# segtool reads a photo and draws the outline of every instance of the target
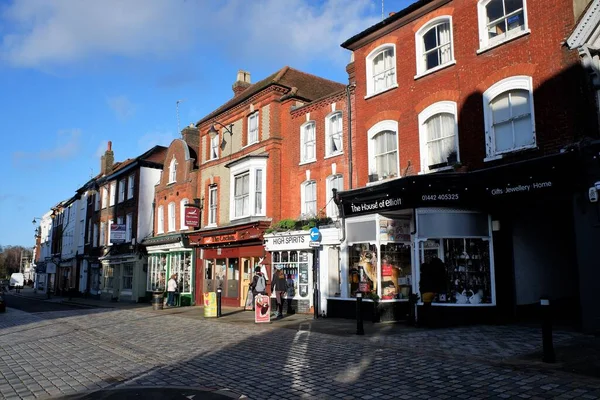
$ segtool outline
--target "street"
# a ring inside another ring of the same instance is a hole
[[[261,325],[246,322],[248,313],[237,314],[237,323],[202,318],[198,308],[152,311],[150,307],[126,309],[110,308],[78,308],[36,300],[22,301],[10,294],[8,311],[0,316],[0,399],[26,399],[80,395],[98,389],[123,389],[198,388],[202,390],[225,390],[229,398],[244,395],[253,399],[336,398],[351,399],[512,398],[600,398],[600,382],[597,378],[565,371],[558,362],[554,368],[521,356],[534,353],[539,347],[539,330],[525,327],[481,326],[431,330],[419,329],[401,329],[391,325],[363,336],[342,333],[328,334],[326,327],[336,322],[300,323],[296,329],[282,329],[276,323]],[[573,332],[555,332],[556,346],[584,336]],[[108,392],[123,395],[115,398],[128,398],[127,392]],[[39,301],[40,306],[33,306],[27,301]],[[199,395],[193,399],[210,398]]]
[[[31,313],[35,313],[53,311],[58,311],[76,309],[82,309],[81,305],[58,303],[41,301],[20,296],[13,295],[12,291],[5,296],[7,303],[7,307],[13,308]]]

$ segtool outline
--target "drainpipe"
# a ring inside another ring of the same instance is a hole
[[[354,84],[350,84],[346,86],[347,106],[347,116],[348,138],[348,162],[349,184],[349,189],[353,188],[352,180],[353,178],[353,165],[352,142],[352,126],[351,121],[352,115],[351,96],[350,92],[352,87],[353,89],[356,85]]]

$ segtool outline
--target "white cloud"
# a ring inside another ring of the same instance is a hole
[[[77,129],[58,131],[57,136],[56,145],[52,148],[40,150],[36,152],[28,152],[18,151],[13,153],[13,159],[15,163],[21,163],[43,161],[66,160],[76,155],[80,149],[80,141],[81,131]]]
[[[107,102],[109,106],[115,113],[120,120],[125,120],[133,116],[135,112],[135,106],[125,95],[121,95],[108,98]]]
[[[113,0],[91,1],[69,0],[15,0],[0,16],[0,21],[4,34],[0,40],[0,51],[5,61],[14,66],[38,68],[42,69],[111,56],[134,58],[145,56],[165,58],[197,46],[195,54],[211,47],[222,49],[226,56],[240,62],[248,57],[255,61],[282,64],[306,63],[317,59],[347,63],[349,57],[339,46],[341,42],[378,21],[376,8],[370,0],[326,0],[319,2],[308,0],[261,0],[251,1],[229,0],[214,2],[183,0]]]

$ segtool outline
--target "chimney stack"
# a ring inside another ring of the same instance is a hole
[[[104,154],[104,155],[101,156],[101,162],[100,171],[102,175],[106,175],[111,173],[113,168],[114,160],[114,154],[112,150],[112,142],[108,140],[108,144],[107,149]]]
[[[251,86],[251,82],[250,73],[246,71],[240,70],[239,71],[238,69],[237,78],[232,87],[234,93],[234,97],[238,96],[241,93],[247,88]]]
[[[199,138],[200,136],[198,128],[192,123],[191,123],[181,131],[182,138],[187,144],[197,150],[199,147]]]

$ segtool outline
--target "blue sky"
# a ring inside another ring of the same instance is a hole
[[[0,116],[1,136],[0,157],[2,176],[0,183],[0,245],[34,246],[33,217],[41,217],[53,205],[72,196],[75,190],[99,172],[100,156],[111,139],[116,161],[134,157],[157,144],[167,146],[177,136],[176,100],[184,100],[179,107],[181,127],[198,120],[229,99],[238,68],[250,71],[253,83],[286,65],[341,82],[348,82],[345,68],[350,53],[338,46],[345,40],[382,19],[382,0],[220,0],[114,0],[92,1],[68,0],[0,0]],[[384,14],[407,7],[413,0],[384,0]]]

